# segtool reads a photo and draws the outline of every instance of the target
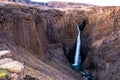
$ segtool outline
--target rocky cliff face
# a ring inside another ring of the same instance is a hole
[[[95,70],[96,72],[95,71],[94,75],[97,75],[98,80],[118,80],[120,79],[119,70],[120,72],[119,66],[120,68],[120,58],[119,60],[120,53],[119,55],[120,49],[120,40],[120,27],[119,23],[120,7],[97,7],[95,8],[87,14],[89,22],[84,31],[84,44],[87,44],[85,45],[84,46],[84,52],[87,52],[88,56],[86,64],[87,66],[88,64],[90,69],[91,67],[91,70]]]
[[[119,51],[120,45],[119,40],[120,40],[119,36],[120,32],[119,27],[119,13],[120,8],[118,7],[99,7],[91,8],[89,11],[76,9],[61,11],[53,9],[39,9],[32,7],[23,5],[9,4],[4,4],[0,6],[0,50],[6,49],[11,50],[14,54],[14,59],[16,59],[26,64],[26,74],[37,78],[40,80],[41,78],[44,80],[86,80],[81,77],[79,73],[76,72],[69,68],[69,64],[64,55],[63,50],[63,44],[64,44],[66,48],[66,52],[67,52],[71,49],[72,49],[75,43],[77,34],[77,30],[76,27],[78,23],[81,24],[85,19],[87,22],[87,24],[85,28],[82,33],[83,41],[83,52],[86,58],[83,68],[87,69],[88,71],[92,73],[94,77],[98,80],[119,80],[120,76],[119,73],[120,69],[119,56],[120,49]]]
[[[1,6],[0,19],[0,36],[1,50],[6,49],[13,51],[15,57],[14,58],[25,63],[27,66],[27,74],[31,75],[31,73],[33,69],[38,70],[39,70],[34,76],[38,78],[41,75],[43,79],[48,80],[46,79],[60,80],[58,79],[67,80],[67,79],[71,80],[80,78],[79,74],[69,68],[69,66],[64,56],[62,47],[63,45],[61,44],[66,43],[67,45],[69,40],[71,47],[74,43],[76,32],[76,28],[73,27],[77,25],[76,24],[74,20],[69,20],[73,17],[68,17],[65,13],[58,10],[51,9],[45,10],[47,9],[39,9],[27,6],[22,5],[10,4],[5,4]],[[83,12],[79,12],[81,13],[80,17],[83,16]],[[34,69],[29,68],[28,66],[32,67]],[[69,45],[68,48],[69,50]],[[30,71],[31,69],[31,72],[28,71]]]

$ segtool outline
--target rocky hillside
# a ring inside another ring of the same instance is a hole
[[[77,72],[71,69],[69,66],[68,60],[65,58],[63,49],[63,45],[65,45],[66,51],[67,53],[71,48],[72,50],[76,40],[77,32],[76,26],[86,20],[86,26],[82,33],[83,41],[83,52],[86,59],[84,63],[83,68],[89,71],[96,79],[97,80],[119,80],[120,78],[120,58],[119,60],[120,53],[119,55],[120,49],[120,27],[119,23],[120,7],[98,7],[90,8],[89,10],[73,9],[69,9],[62,11],[54,9],[39,8],[39,9],[34,7],[23,5],[5,3],[1,3],[0,8],[0,50],[9,50],[13,53],[14,57],[13,56],[14,59],[22,62],[25,66],[25,74],[36,78],[39,80],[87,80],[83,77],[81,77],[81,75]]]
[[[11,2],[20,3],[27,4],[31,4],[39,6],[49,7],[52,8],[75,8],[88,7],[92,7],[96,5],[88,4],[81,3],[67,2],[54,1],[46,2],[47,3],[41,2],[34,2],[30,0],[3,0],[1,1]]]
[[[26,64],[26,74],[31,76],[36,77],[40,80],[40,78],[44,79],[45,80],[68,80],[76,80],[79,78],[81,78],[80,74],[77,73],[70,68],[68,63],[63,53],[63,48],[62,48],[64,40],[63,41],[64,38],[73,41],[70,43],[74,43],[75,36],[73,35],[77,33],[75,33],[71,35],[74,31],[73,32],[73,27],[77,25],[74,24],[73,25],[71,20],[71,27],[69,23],[69,17],[62,12],[58,10],[54,10],[48,9],[49,10],[43,9],[39,9],[32,7],[24,5],[12,4],[4,4],[0,6],[1,13],[0,11],[0,50],[11,50],[14,55],[14,57],[13,58]],[[68,26],[70,26],[69,29],[67,29]],[[63,28],[65,28],[66,26],[66,29]]]
[[[92,70],[94,75],[97,76],[98,80],[119,80],[120,78],[119,72],[120,70],[120,37],[120,23],[119,25],[120,20],[119,15],[120,17],[120,7],[97,7],[88,13],[87,14],[88,22],[89,20],[87,27],[86,25],[86,29],[84,31],[84,52],[87,52],[88,56],[86,60],[86,65],[90,67],[86,67],[88,68],[92,68],[90,69]],[[95,69],[95,73],[94,71]]]
[[[66,2],[61,2],[55,1],[51,1],[47,3],[47,6],[53,8],[75,8],[88,7],[92,7],[96,5],[87,4],[81,3],[80,3]]]

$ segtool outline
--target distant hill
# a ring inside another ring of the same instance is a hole
[[[52,2],[48,2],[47,5],[48,7],[55,8],[60,8],[69,7],[67,8],[71,7],[78,8],[85,6],[88,7],[92,7],[96,5],[87,4],[83,3],[78,3],[68,2],[64,2],[54,1],[50,1]]]
[[[38,5],[43,6],[45,6],[53,8],[66,8],[64,7],[71,8],[71,7],[74,8],[87,7],[92,7],[96,5],[82,3],[79,3],[67,2],[53,1],[47,2],[49,3],[39,2],[33,2],[29,0],[8,0],[6,1],[18,2],[28,4],[34,4],[40,6]]]

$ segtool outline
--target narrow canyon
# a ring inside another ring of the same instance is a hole
[[[77,34],[77,30],[76,26],[79,24],[83,24],[84,21],[86,21],[84,30],[81,32],[82,42],[82,53],[85,59],[82,67],[90,73],[91,73],[95,80],[120,80],[120,7],[114,6],[103,7],[101,6],[96,6],[81,4],[83,6],[78,6],[78,3],[76,7],[69,6],[69,4],[65,4],[65,8],[59,6],[64,4],[59,4],[55,5],[53,1],[53,5],[52,2],[46,5],[48,5],[52,4],[52,9],[51,7],[47,7],[25,3],[24,1],[23,3],[4,1],[4,0],[0,2],[0,50],[8,50],[12,52],[13,56],[12,58],[19,61],[24,64],[25,68],[25,75],[31,76],[32,77],[37,79],[27,79],[30,80],[84,80],[88,80],[84,77],[80,75],[82,74],[72,69],[71,68],[68,59],[65,57],[64,52],[68,53],[70,50],[72,54],[72,50],[76,42]],[[65,47],[65,49],[62,48]]]

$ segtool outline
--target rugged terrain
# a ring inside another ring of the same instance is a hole
[[[2,0],[0,1],[11,2],[19,3],[26,4],[33,4],[37,6],[44,6],[52,8],[69,8],[67,7],[72,8],[72,7],[75,8],[87,7],[89,7],[87,6],[92,7],[96,5],[82,3],[79,3],[67,2],[53,1],[55,0],[47,2],[34,2],[30,0]]]
[[[13,53],[14,57],[13,58],[25,64],[25,73],[30,76],[37,78],[39,80],[86,80],[85,78],[81,77],[81,75],[77,72],[71,69],[67,60],[64,55],[63,46],[64,44],[66,48],[67,53],[74,46],[77,34],[77,30],[76,28],[77,24],[81,24],[85,20],[87,21],[86,26],[82,33],[83,41],[83,52],[86,58],[83,68],[84,68],[90,72],[97,80],[119,80],[120,78],[120,58],[119,60],[120,54],[120,25],[119,21],[120,11],[120,7],[90,7],[89,9],[77,8],[73,9],[69,8],[65,10],[59,11],[62,9],[56,10],[58,9],[44,8],[37,8],[30,5],[26,5],[15,3],[1,3],[0,6],[0,50],[9,50]]]

